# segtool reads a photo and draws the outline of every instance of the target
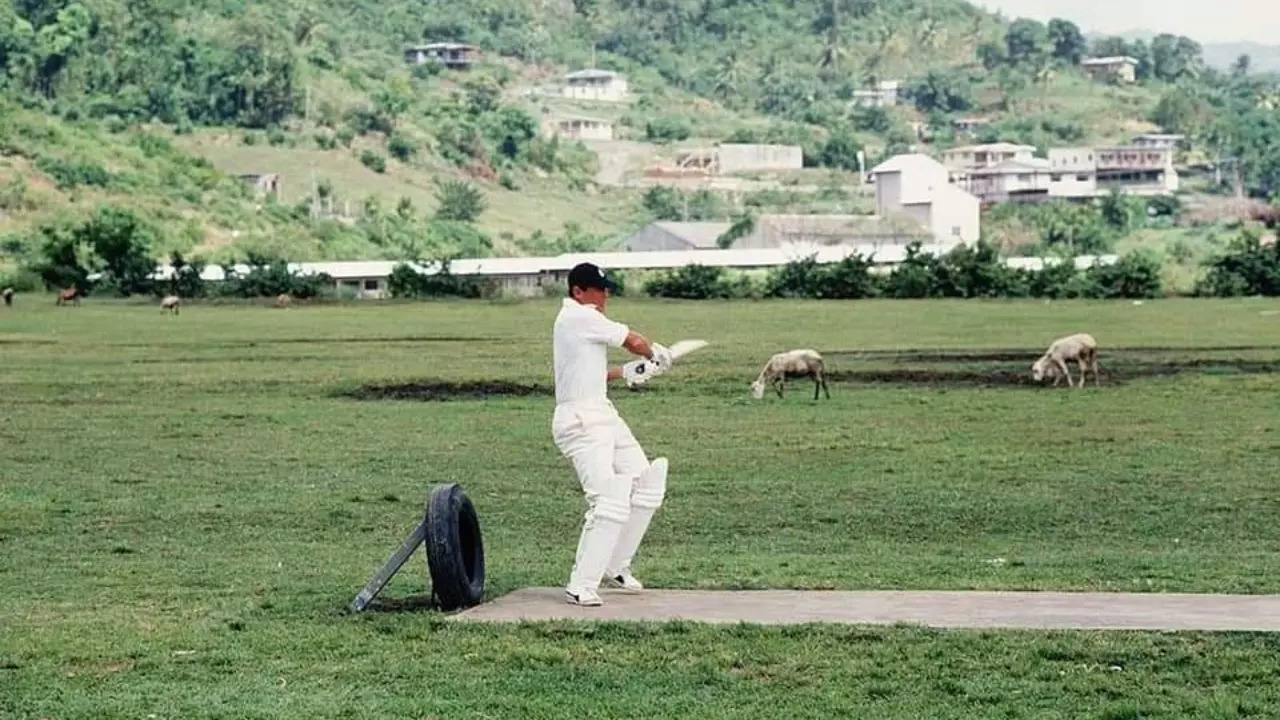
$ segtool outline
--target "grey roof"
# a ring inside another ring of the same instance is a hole
[[[871,174],[875,175],[885,173],[901,172],[909,170],[922,170],[928,172],[946,172],[946,168],[937,161],[926,155],[918,153],[912,153],[893,156],[871,170]]]
[[[717,248],[717,239],[731,227],[731,223],[719,222],[697,222],[659,221],[653,225],[683,240],[695,248]]]
[[[610,71],[598,69],[585,69],[569,73],[564,77],[567,79],[596,79],[613,78],[618,77],[618,73]]]
[[[972,175],[988,175],[1013,174],[1031,172],[1047,172],[1053,168],[1048,159],[1033,158],[1028,161],[1005,161],[989,167],[977,168],[966,171]]]

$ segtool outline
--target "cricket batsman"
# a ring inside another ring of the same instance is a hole
[[[650,463],[631,431],[606,395],[607,381],[623,379],[632,387],[668,370],[672,362],[671,351],[605,316],[607,298],[616,286],[596,264],[582,263],[573,268],[568,277],[568,294],[555,321],[553,354],[556,403],[552,426],[553,440],[562,454],[572,462],[586,498],[587,509],[566,594],[568,603],[583,606],[602,606],[597,590],[601,582],[631,592],[643,591],[643,586],[631,573],[631,562],[654,514],[664,499],[667,471],[667,458],[659,458]],[[642,358],[620,366],[608,367],[607,347],[621,347]]]

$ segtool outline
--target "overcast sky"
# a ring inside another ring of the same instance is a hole
[[[1022,16],[1043,20],[1060,17],[1074,21],[1086,31],[1117,33],[1132,30],[1148,30],[1186,35],[1200,42],[1252,41],[1267,44],[1280,44],[1280,3],[1276,0],[976,0],[976,4],[1000,11],[1011,18]]]

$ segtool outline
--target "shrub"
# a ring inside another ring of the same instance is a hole
[[[248,298],[277,296],[281,294],[288,294],[301,299],[320,297],[333,282],[331,277],[325,274],[309,275],[299,275],[290,270],[283,259],[267,257],[250,252],[245,264],[249,266],[248,272],[240,276],[231,264],[222,265],[226,279],[214,286],[217,296]]]
[[[367,149],[361,152],[360,159],[361,163],[375,172],[380,173],[385,173],[386,169],[386,162],[385,157],[373,150]]]
[[[0,273],[0,289],[11,288],[16,292],[33,292],[41,288],[43,284],[40,276],[32,270],[24,268],[20,268],[9,273]]]
[[[1154,298],[1160,296],[1162,283],[1160,274],[1161,270],[1159,261],[1146,252],[1135,252],[1123,256],[1114,265],[1097,265],[1086,270],[1086,276],[1094,286],[1094,293],[1091,297],[1106,298]]]
[[[647,121],[645,127],[647,140],[660,143],[685,140],[691,135],[691,131],[687,123],[680,119],[664,117]]]
[[[649,296],[680,299],[705,299],[720,298],[725,299],[735,297],[735,286],[726,278],[724,268],[698,265],[694,264],[659,274],[646,284],[645,291]]]
[[[436,196],[440,204],[435,213],[435,219],[472,223],[485,211],[487,203],[482,192],[470,183],[458,180],[437,181]]]
[[[1245,232],[1232,241],[1227,250],[1210,261],[1207,274],[1197,285],[1195,294],[1224,297],[1253,295],[1280,296],[1280,243],[1263,245],[1257,233]]]
[[[402,134],[397,132],[392,134],[388,142],[388,151],[390,155],[400,161],[406,163],[413,159],[417,152],[417,145],[410,139]]]
[[[92,162],[72,161],[54,156],[42,155],[36,159],[35,164],[37,168],[51,177],[59,189],[72,189],[80,185],[100,187],[105,187],[110,184],[111,176],[105,168]]]
[[[394,268],[388,280],[388,288],[392,297],[401,298],[454,297],[469,298],[480,298],[485,292],[484,286],[473,278],[452,275],[449,260],[439,261],[439,269],[435,274],[419,273],[408,264],[399,264]]]

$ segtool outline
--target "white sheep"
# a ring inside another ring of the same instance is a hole
[[[814,400],[818,400],[820,388],[830,400],[825,375],[824,360],[817,351],[810,349],[798,349],[773,355],[765,365],[760,374],[751,386],[753,397],[760,400],[763,396],[767,385],[773,386],[780,398],[783,397],[783,386],[787,378],[811,377],[815,383]]]
[[[1046,351],[1032,366],[1033,379],[1038,382],[1051,374],[1054,378],[1054,387],[1058,386],[1063,375],[1067,378],[1068,387],[1073,387],[1073,382],[1066,363],[1073,360],[1078,364],[1080,371],[1080,381],[1078,387],[1083,387],[1087,378],[1086,370],[1091,369],[1095,377],[1095,385],[1100,385],[1098,362],[1097,363],[1098,344],[1095,338],[1087,333],[1078,333],[1055,340]]]
[[[175,315],[179,313],[180,299],[177,295],[170,295],[163,298],[161,305],[162,311],[169,311]]]

